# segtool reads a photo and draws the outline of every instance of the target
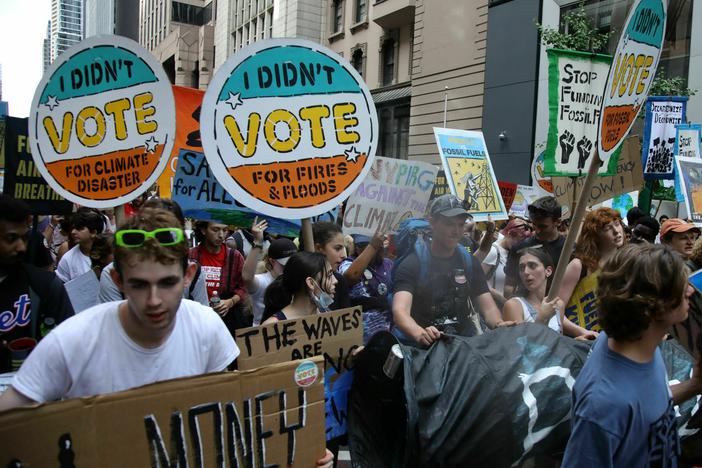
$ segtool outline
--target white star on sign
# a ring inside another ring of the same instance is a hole
[[[48,96],[48,101],[44,104],[49,107],[52,112],[54,108],[55,106],[56,108],[59,104],[59,103],[58,99],[54,96]]]
[[[240,96],[240,93],[235,93],[229,92],[229,98],[225,102],[231,106],[232,110],[235,110],[237,106],[244,104]]]
[[[145,141],[145,145],[144,145],[147,151],[147,152],[154,153],[158,144],[158,141],[154,138],[153,134],[149,139]]]
[[[356,150],[355,147],[351,147],[350,150],[347,150],[344,152],[347,157],[347,161],[357,162],[356,161],[356,159],[362,154]]]

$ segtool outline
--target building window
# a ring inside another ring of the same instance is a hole
[[[365,20],[366,18],[366,0],[355,0],[355,23],[359,23]]]
[[[384,41],[381,51],[381,82],[383,86],[391,85],[394,81],[395,71],[395,40],[391,38]]]
[[[351,62],[356,71],[363,77],[363,50],[359,48],[352,52]]]
[[[343,4],[344,6],[343,0],[333,0],[333,13],[332,24],[334,33],[339,32],[343,29]]]
[[[378,113],[379,118],[380,136],[378,147],[378,155],[401,159],[407,159],[408,154],[410,109],[409,102],[381,108]]]

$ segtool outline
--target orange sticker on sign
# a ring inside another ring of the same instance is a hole
[[[377,118],[372,98],[364,82],[350,64],[330,50],[310,41],[290,39],[272,39],[258,42],[234,54],[220,69],[205,94],[201,116],[201,136],[207,160],[219,182],[237,201],[252,209],[274,217],[292,219],[312,217],[332,209],[351,195],[370,169],[375,153],[378,131]]]
[[[55,191],[75,203],[96,208],[112,207],[130,201],[148,189],[164,169],[172,147],[175,130],[174,104],[169,82],[159,63],[134,41],[119,36],[102,36],[87,39],[67,50],[49,69],[35,92],[30,119],[30,142],[36,166]]]

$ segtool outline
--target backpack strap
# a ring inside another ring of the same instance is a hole
[[[189,299],[193,299],[193,292],[196,285],[199,279],[201,272],[201,266],[199,263],[195,263],[197,267],[196,272],[192,281],[189,287]]]

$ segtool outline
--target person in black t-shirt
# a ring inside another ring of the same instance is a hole
[[[28,240],[30,233],[30,210],[27,205],[4,194],[0,194],[0,374],[13,369],[10,347],[18,344],[19,340],[36,342],[52,328],[60,322],[73,315],[73,309],[62,282],[51,272],[36,267],[25,262]],[[14,367],[21,363],[15,358]]]
[[[554,196],[546,196],[536,200],[528,206],[529,218],[533,225],[535,235],[520,242],[511,248],[505,269],[505,284],[504,293],[505,299],[513,296],[519,281],[518,260],[517,252],[528,247],[541,246],[554,261],[554,265],[558,265],[565,239],[558,230],[562,213],[562,208]]]
[[[434,200],[430,209],[430,221],[432,228],[432,240],[428,247],[430,256],[427,277],[422,279],[420,260],[414,252],[400,262],[396,270],[392,308],[394,321],[397,328],[396,333],[407,342],[413,342],[423,346],[429,346],[440,337],[442,333],[470,336],[478,332],[471,305],[475,306],[482,315],[490,328],[514,324],[502,320],[501,315],[490,294],[480,263],[457,249],[467,215],[459,200],[454,195],[444,195]]]

